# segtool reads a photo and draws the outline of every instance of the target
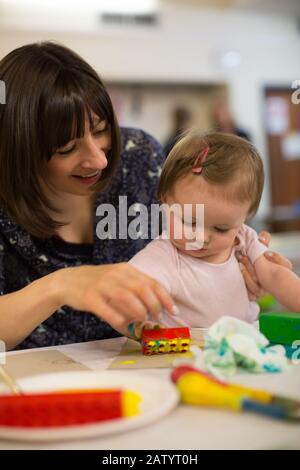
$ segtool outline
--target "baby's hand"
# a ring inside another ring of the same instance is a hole
[[[163,327],[164,326],[158,323],[159,322],[147,321],[143,321],[145,322],[130,323],[128,326],[128,331],[131,338],[137,341],[141,341],[143,329],[145,328],[148,329],[158,329]]]

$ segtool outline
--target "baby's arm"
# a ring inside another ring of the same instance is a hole
[[[255,269],[260,283],[265,290],[270,293],[284,306],[290,311],[300,312],[300,280],[297,275],[285,267],[269,262],[264,256],[260,256],[254,263]]]

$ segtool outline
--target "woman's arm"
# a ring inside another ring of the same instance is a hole
[[[13,348],[27,336],[40,324],[49,317],[61,306],[67,305],[79,311],[91,312],[106,321],[115,329],[122,332],[131,321],[145,321],[148,311],[154,319],[158,318],[160,312],[165,309],[172,315],[174,311],[174,302],[166,290],[156,281],[126,263],[109,265],[95,266],[83,266],[59,270],[33,282],[21,290],[0,297],[0,339],[5,342],[7,350]]]
[[[0,296],[0,339],[5,342],[6,350],[10,350],[22,341],[26,337],[40,324],[49,317],[61,306],[58,299],[58,286],[55,279],[56,273],[52,273],[38,280],[33,282],[21,290],[8,294]]]
[[[270,263],[263,255],[256,260],[254,264],[258,279],[263,288],[272,295],[284,306],[290,311],[300,312],[300,280],[297,275],[285,267],[271,263]]]

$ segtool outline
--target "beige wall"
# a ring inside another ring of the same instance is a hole
[[[13,7],[13,0],[3,8],[0,1],[0,57],[17,46],[33,41],[45,39],[55,39],[73,48],[85,57],[108,82],[146,82],[216,84],[227,84],[230,103],[234,116],[239,124],[249,130],[266,163],[266,148],[263,117],[262,94],[263,85],[272,84],[289,86],[293,80],[300,79],[300,38],[296,19],[269,15],[260,15],[252,13],[212,11],[172,8],[171,6],[162,10],[159,27],[149,30],[138,28],[109,28],[101,26],[94,13],[89,13],[83,4],[79,13],[74,6],[72,11],[62,9],[54,15],[39,8],[21,11]],[[167,133],[166,116],[172,100],[169,90],[154,96],[148,89],[143,98],[145,114],[135,122],[146,126],[160,138]],[[227,70],[221,67],[219,58],[223,52],[232,49],[238,51],[242,59],[239,67]],[[267,213],[269,206],[269,189],[268,176],[260,210],[261,214]],[[205,107],[209,96],[203,88],[203,94],[199,98]],[[180,100],[189,100],[193,93],[189,92],[185,95],[181,95]],[[130,101],[127,90],[124,96]]]
[[[120,123],[124,125],[143,128],[153,135],[163,144],[172,130],[172,111],[179,106],[188,109],[191,114],[192,124],[204,130],[212,129],[211,110],[214,102],[220,99],[227,100],[227,90],[225,86],[219,85],[206,86],[204,85],[190,86],[182,85],[167,85],[159,84],[155,85],[147,84],[132,85],[120,84],[108,84],[109,91],[117,113]]]

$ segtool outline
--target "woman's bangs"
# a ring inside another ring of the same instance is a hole
[[[83,137],[85,129],[85,105],[81,96],[75,93],[71,93],[70,95],[58,95],[54,96],[52,95],[45,108],[44,115],[41,119],[45,129],[41,134],[42,142],[44,142],[46,153],[46,159],[49,160],[56,150],[64,146],[69,142],[77,138]]]
[[[85,111],[88,116],[90,127],[93,130],[98,123],[98,122],[105,120],[110,126],[114,121],[114,116],[112,106],[109,98],[107,94],[103,93],[104,89],[97,84],[98,86],[93,87],[94,89],[89,88],[86,93],[85,99],[86,109]]]
[[[113,121],[113,111],[111,106],[107,99],[103,96],[103,89],[101,94],[91,93],[91,90],[87,90],[86,93],[72,90],[71,93],[67,94],[52,96],[51,100],[48,101],[44,116],[41,120],[44,124],[46,128],[43,140],[46,144],[47,154],[46,159],[49,160],[56,150],[64,146],[69,142],[77,138],[82,138],[85,132],[86,118],[88,119],[91,130],[95,127],[99,121],[106,120],[110,125]]]

